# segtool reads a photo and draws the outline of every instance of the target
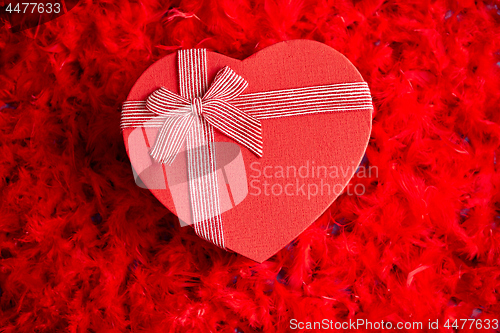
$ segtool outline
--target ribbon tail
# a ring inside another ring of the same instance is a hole
[[[234,140],[240,144],[246,147],[256,155],[262,158],[263,150],[263,143],[261,125],[260,120],[245,113],[225,101],[219,100],[212,100],[204,104],[204,116],[208,123],[221,132]]]
[[[192,126],[195,119],[192,115],[185,115],[183,116],[176,116],[168,117],[158,133],[154,144],[150,152],[151,157],[157,162],[169,165],[173,162],[186,140],[187,135]]]

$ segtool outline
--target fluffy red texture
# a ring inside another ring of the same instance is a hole
[[[11,332],[286,332],[291,318],[303,321],[365,319],[391,322],[440,320],[441,329],[447,319],[491,319],[500,317],[500,79],[500,4],[493,1],[386,1],[378,0],[358,1],[304,0],[96,1],[85,0],[67,14],[36,29],[14,34],[4,27],[0,37],[0,331]],[[261,265],[200,240],[189,227],[179,228],[175,218],[146,190],[136,187],[119,129],[120,105],[139,75],[156,60],[180,48],[205,47],[240,60],[273,43],[294,38],[318,39],[346,55],[360,71],[371,88],[375,109],[372,136],[363,165],[377,168],[370,177],[355,176],[351,183],[365,185],[366,193],[360,196],[341,195],[328,212],[286,248]]]

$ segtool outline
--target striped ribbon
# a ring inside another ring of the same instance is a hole
[[[158,163],[171,164],[182,147],[186,144],[188,155],[188,179],[193,221],[195,230],[198,235],[220,247],[225,248],[222,226],[220,202],[213,143],[215,129],[226,135],[247,148],[259,157],[263,155],[263,146],[260,120],[265,119],[331,112],[340,112],[360,110],[373,110],[370,92],[366,82],[345,83],[242,94],[249,84],[228,67],[221,68],[209,88],[207,78],[206,49],[193,49],[178,51],[180,96],[162,87],[151,94],[146,101],[127,101],[123,103],[121,124],[121,128],[148,127],[160,128],[149,155]]]

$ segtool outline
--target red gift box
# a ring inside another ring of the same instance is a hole
[[[290,242],[321,215],[348,184],[363,156],[370,135],[372,107],[368,87],[354,66],[340,53],[321,43],[297,39],[273,45],[242,61],[200,50],[184,51],[167,56],[150,67],[141,77],[131,91],[124,106],[122,125],[126,147],[133,167],[146,185],[163,204],[187,223],[193,223],[198,234],[220,246],[261,262]],[[221,144],[238,144],[240,159],[229,162],[220,159],[228,154]]]

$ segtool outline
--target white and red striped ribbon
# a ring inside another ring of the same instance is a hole
[[[227,66],[219,71],[209,88],[208,86],[205,48],[178,51],[180,96],[162,87],[151,94],[146,101],[127,101],[123,103],[121,124],[121,128],[142,127],[155,127],[160,128],[150,154],[153,159],[160,163],[171,164],[182,147],[186,143],[188,155],[188,177],[193,221],[196,233],[220,247],[225,248],[222,226],[219,193],[213,144],[214,138],[214,128],[246,147],[258,156],[263,156],[263,146],[260,119],[265,119],[330,112],[342,112],[360,110],[373,110],[370,92],[366,82],[355,82],[242,94],[249,84]]]
[[[213,144],[214,140],[214,128],[208,124],[207,119],[201,116],[199,100],[208,89],[208,81],[206,72],[206,51],[203,49],[179,50],[178,59],[180,90],[181,96],[194,103],[190,105],[192,112],[185,116],[195,118],[186,138],[188,163],[188,179],[190,195],[192,216],[195,231],[198,235],[222,248],[225,248],[222,226],[216,163]]]

